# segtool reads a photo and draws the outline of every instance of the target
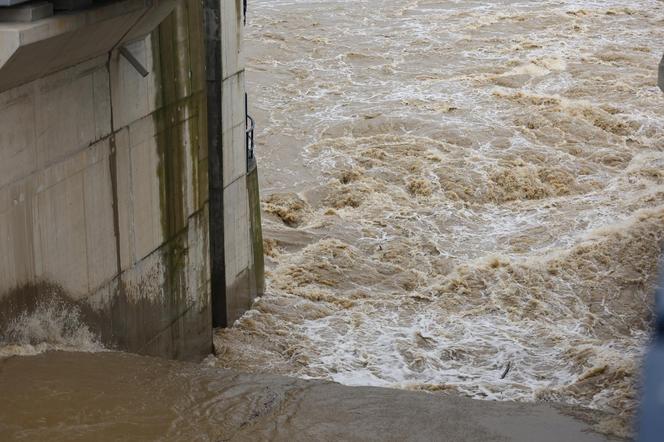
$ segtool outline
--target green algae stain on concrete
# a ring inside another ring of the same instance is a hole
[[[199,173],[199,159],[206,132],[206,125],[200,122],[205,119],[206,111],[205,89],[193,92],[191,82],[193,78],[201,78],[204,74],[203,41],[199,33],[195,32],[190,36],[190,16],[197,16],[202,13],[199,3],[190,0],[181,5],[164,21],[153,35],[153,52],[159,61],[155,74],[155,84],[159,93],[155,103],[158,110],[153,113],[154,122],[157,129],[157,141],[159,154],[158,175],[160,183],[160,204],[162,229],[166,237],[170,237],[186,227],[189,208],[192,212],[201,209]],[[187,202],[195,207],[187,207]]]
[[[160,206],[162,230],[165,237],[170,238],[185,227],[184,206],[186,192],[185,187],[185,166],[183,162],[183,143],[185,134],[183,128],[179,123],[180,117],[180,105],[176,105],[177,99],[175,83],[177,83],[176,71],[180,70],[175,64],[183,59],[177,52],[186,50],[174,40],[175,35],[174,28],[179,25],[175,18],[175,14],[171,14],[159,27],[152,44],[156,43],[159,56],[159,67],[155,69],[157,76],[156,81],[160,86],[161,96],[157,100],[163,106],[152,114],[157,132],[157,146],[159,155],[158,172],[160,187]]]
[[[162,264],[165,269],[164,292],[164,315],[172,317],[183,314],[191,305],[193,294],[200,298],[199,291],[207,293],[208,283],[198,286],[197,281],[210,279],[208,266],[192,278],[191,261],[198,259],[196,245],[189,243],[187,232],[195,231],[194,237],[209,235],[208,225],[190,224],[189,216],[204,209],[208,198],[207,141],[207,94],[205,78],[205,55],[203,35],[201,29],[191,29],[203,21],[201,6],[194,0],[185,0],[159,27],[152,35],[152,51],[155,62],[155,106],[156,110],[152,115],[156,135],[158,159],[155,172],[159,182],[160,221],[165,243],[163,247]],[[246,178],[249,194],[243,197],[249,197],[251,230],[251,261],[245,275],[231,293],[240,292],[253,298],[264,292],[264,272],[262,234],[257,170],[253,168]],[[238,19],[238,33],[242,12],[242,2],[238,0],[236,4],[238,15],[233,20]],[[200,278],[204,271],[207,278]]]
[[[200,187],[206,183],[200,182],[200,171],[199,158],[206,132],[205,105],[206,92],[204,87],[194,92],[192,88],[192,78],[203,78],[204,61],[201,38],[190,37],[190,15],[202,15],[201,5],[193,0],[187,0],[176,8],[151,35],[151,43],[154,62],[153,81],[156,92],[152,117],[155,133],[158,160],[155,171],[159,185],[159,198],[160,220],[164,243],[158,251],[164,276],[160,310],[161,320],[153,321],[167,324],[166,328],[158,330],[160,338],[156,338],[150,345],[178,347],[176,339],[186,329],[207,329],[201,325],[207,318],[192,316],[193,311],[207,311],[209,300],[201,295],[201,291],[206,293],[207,284],[200,282],[209,280],[207,260],[199,251],[201,242],[207,244],[207,225],[197,221],[190,225],[190,216],[197,220],[204,215],[205,201],[200,198]],[[185,325],[175,326],[175,321],[179,321]]]

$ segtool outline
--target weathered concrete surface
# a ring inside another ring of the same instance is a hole
[[[31,22],[52,16],[54,11],[52,3],[44,1],[32,1],[31,3],[16,6],[0,8],[0,22]]]
[[[220,3],[222,27],[216,30],[220,44],[219,92],[220,184],[217,191],[224,200],[218,213],[209,213],[208,158],[208,113],[202,4],[192,0],[182,3],[164,20],[172,1],[155,2],[146,13],[144,1],[130,0],[84,13],[54,17],[37,25],[0,25],[0,34],[10,37],[1,43],[0,88],[25,82],[0,94],[0,251],[0,309],[5,323],[22,309],[33,310],[44,287],[81,309],[107,345],[140,353],[186,358],[204,355],[211,349],[210,222],[221,222],[224,259],[213,270],[225,274],[220,297],[225,306],[224,325],[234,322],[262,289],[262,251],[254,244],[260,236],[260,220],[250,216],[245,141],[244,74],[241,58],[241,2],[225,0]],[[121,41],[151,74],[144,78],[116,51],[76,64],[77,60],[106,52]],[[63,60],[54,55],[75,42],[87,41]],[[56,69],[55,61],[72,66],[25,84],[31,78]],[[96,35],[110,25],[114,30],[101,39]],[[43,66],[29,60],[45,60]],[[159,25],[148,35],[139,35]],[[259,191],[251,187],[254,198]]]
[[[208,221],[207,150],[207,113],[202,31],[202,8],[198,2],[191,0],[180,3],[156,30],[128,44],[129,49],[151,73],[144,78],[115,50],[0,93],[0,297],[0,311],[17,313],[19,307],[34,310],[35,304],[56,292],[57,296],[94,313],[86,316],[107,345],[135,352],[179,358],[196,358],[208,354],[211,348],[210,273]],[[108,49],[123,36],[98,40],[95,35],[103,26],[88,17],[107,17],[107,7],[79,16],[79,22],[62,22],[68,38],[79,32],[91,45],[82,44],[80,56]],[[46,19],[41,34],[24,27],[24,35],[40,37],[35,44],[59,44],[58,27]],[[0,336],[11,316],[1,313]],[[0,82],[13,76],[10,71],[0,68]],[[147,26],[137,15],[131,22]],[[53,288],[40,296],[39,291],[45,287]],[[0,25],[0,34],[11,26]]]
[[[95,57],[106,54],[119,44],[127,41],[127,34],[136,37],[143,36],[154,29],[174,8],[177,0],[124,0],[72,13],[56,15],[37,22],[25,23],[0,23],[0,91],[4,91]]]
[[[255,158],[252,158],[249,164],[249,172],[247,176],[247,182],[249,205],[249,213],[251,225],[251,235],[252,261],[250,281],[252,285],[250,290],[258,296],[263,296],[265,287],[264,260],[264,248],[262,232],[261,205],[259,182],[259,173]]]
[[[14,357],[0,361],[0,390],[4,394],[0,406],[0,440],[142,440],[255,441],[262,440],[285,441],[520,441],[556,442],[567,441],[606,441],[603,436],[590,432],[587,425],[548,405],[477,401],[469,399],[416,392],[364,387],[347,387],[332,383],[271,376],[242,374],[214,368],[116,353],[52,353],[31,357]]]
[[[0,0],[0,6],[9,6],[27,2],[28,0]]]
[[[194,0],[126,0],[26,24],[0,24],[0,251],[0,342],[8,322],[22,311],[34,312],[39,303],[52,296],[86,312],[87,324],[110,347],[141,353],[186,359],[204,356],[212,349],[212,273],[223,275],[215,301],[223,304],[223,318],[218,325],[229,325],[249,308],[254,297],[263,290],[260,220],[250,210],[250,197],[259,198],[255,179],[248,184],[245,139],[245,101],[244,70],[241,58],[242,1],[218,1],[221,25],[211,30],[218,50],[214,84],[219,89],[214,101],[209,101],[203,11],[202,4]],[[118,52],[122,43],[150,74],[144,77]],[[211,132],[216,140],[215,163],[209,163],[208,122],[219,117]],[[223,252],[211,266],[210,248]],[[211,190],[222,204],[209,205]],[[38,295],[46,287],[50,294]]]

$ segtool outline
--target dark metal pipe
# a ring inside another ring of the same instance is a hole
[[[212,321],[214,327],[225,327],[229,324],[227,311],[224,238],[223,158],[222,147],[222,76],[221,13],[219,0],[203,0],[205,29],[206,72],[207,96],[209,199],[209,231],[211,264],[211,293]]]

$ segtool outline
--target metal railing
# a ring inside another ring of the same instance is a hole
[[[253,118],[248,114],[248,98],[246,93],[245,95],[245,127],[246,125],[245,134],[246,155],[247,159],[247,169],[250,170],[252,166],[255,161],[255,140],[254,136],[255,126],[255,122]]]

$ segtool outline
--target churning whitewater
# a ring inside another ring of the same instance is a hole
[[[664,98],[656,86],[656,73],[664,39],[664,5],[658,1],[489,1],[393,0],[339,1],[269,0],[252,2],[246,39],[248,81],[252,110],[261,128],[258,150],[262,176],[265,244],[268,257],[268,293],[230,329],[217,331],[215,339],[219,367],[335,380],[348,385],[371,385],[454,393],[494,400],[555,401],[607,412],[613,417],[600,423],[602,430],[626,436],[636,402],[640,359],[649,334],[653,289],[664,238]]]

